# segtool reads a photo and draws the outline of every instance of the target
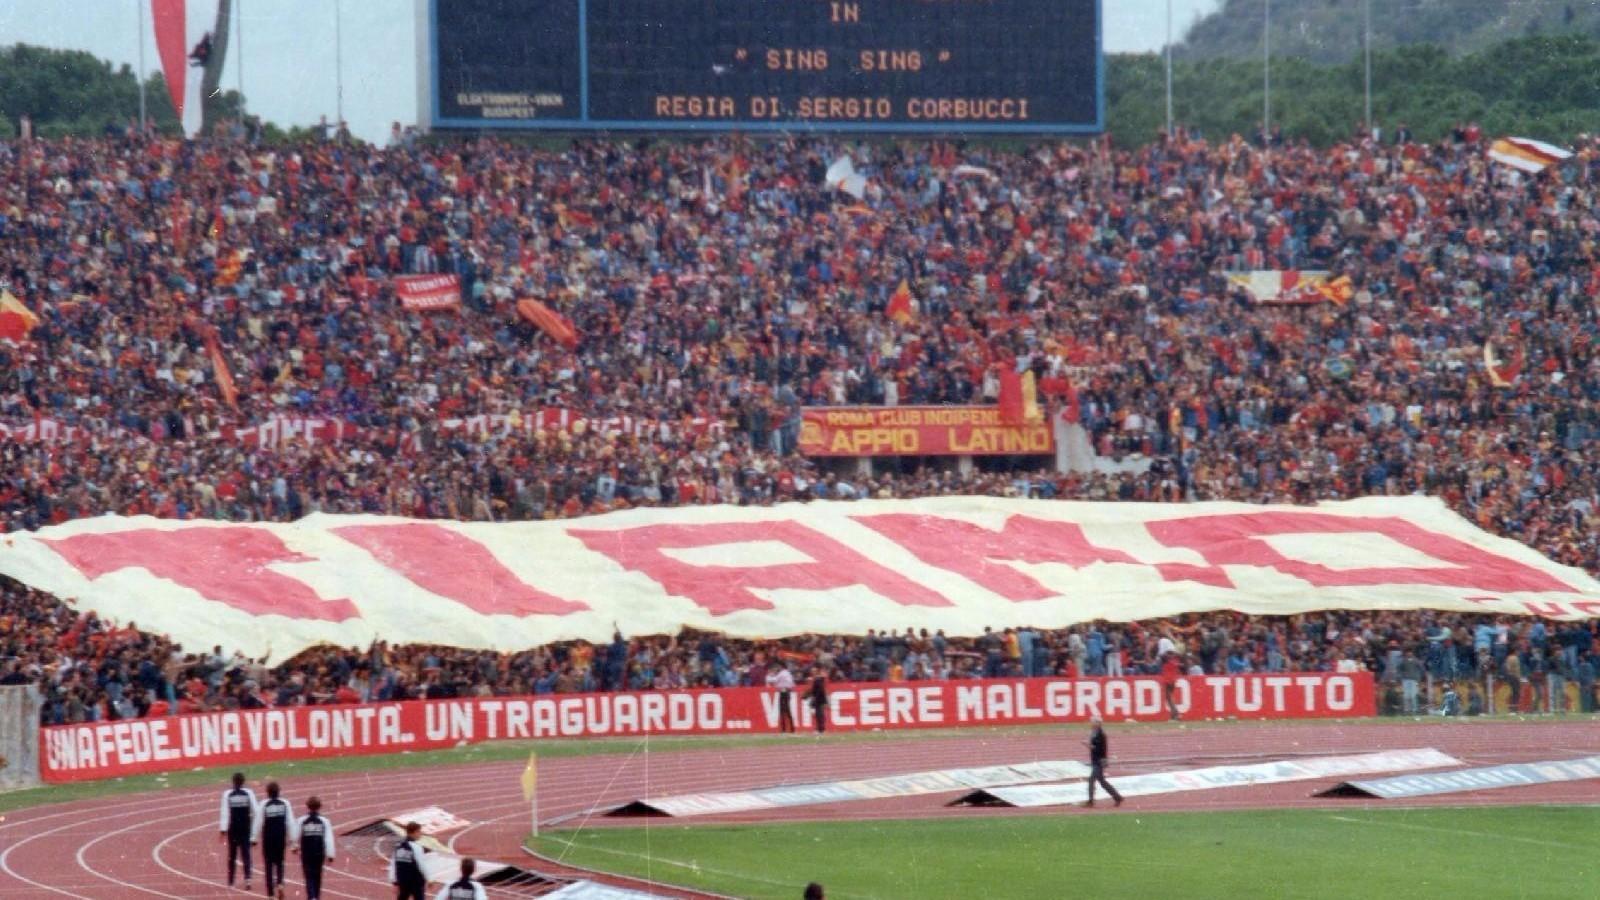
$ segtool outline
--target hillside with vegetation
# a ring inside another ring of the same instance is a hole
[[[1405,122],[1419,140],[1443,137],[1458,122],[1478,121],[1490,135],[1513,134],[1564,143],[1577,134],[1600,132],[1600,39],[1573,35],[1513,39],[1467,54],[1453,55],[1436,46],[1410,46],[1373,54],[1373,115],[1377,123],[1391,133],[1397,123]],[[1273,119],[1287,135],[1325,144],[1353,135],[1363,115],[1363,69],[1359,54],[1339,64],[1320,64],[1304,59],[1274,57],[1272,73]],[[1174,117],[1214,138],[1253,133],[1262,118],[1262,65],[1260,59],[1215,59],[1195,61],[1178,58],[1174,67]],[[1164,116],[1163,60],[1156,54],[1110,58],[1107,81],[1108,128],[1120,143],[1145,141],[1162,127]]]
[[[1270,0],[1272,49],[1274,56],[1297,57],[1324,64],[1343,64],[1362,51],[1364,3],[1369,3],[1374,51],[1424,44],[1442,47],[1460,55],[1481,51],[1510,39],[1540,35],[1582,35],[1600,38],[1600,4],[1590,0]],[[1261,58],[1265,0],[1225,0],[1218,10],[1194,24],[1177,50],[1180,57],[1199,60],[1217,58]]]

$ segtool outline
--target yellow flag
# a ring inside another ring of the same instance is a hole
[[[526,766],[521,776],[521,785],[525,801],[531,802],[534,796],[537,782],[536,761],[536,752],[531,752]]]
[[[1033,371],[1029,370],[1022,375],[1021,380],[1024,413],[1023,418],[1026,423],[1035,424],[1043,421],[1043,414],[1037,399],[1037,387],[1036,378]]]

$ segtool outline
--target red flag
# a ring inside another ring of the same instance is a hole
[[[1001,369],[999,383],[998,406],[1001,420],[1009,424],[1022,424],[1026,418],[1026,412],[1022,378],[1014,369]]]
[[[540,329],[567,349],[575,349],[579,342],[579,336],[569,319],[535,299],[527,298],[518,301],[517,310],[520,316]]]
[[[1504,388],[1513,386],[1520,376],[1525,364],[1525,356],[1521,346],[1516,347],[1514,356],[1507,362],[1499,358],[1492,343],[1486,340],[1483,350],[1484,364],[1491,384],[1495,387]]]
[[[150,0],[155,38],[164,78],[173,107],[180,122],[184,119],[188,62],[186,46],[187,17],[186,0]]]
[[[25,341],[32,329],[40,323],[39,317],[8,291],[0,290],[0,340],[19,342]]]
[[[219,392],[223,401],[227,403],[230,408],[237,410],[237,388],[218,341],[213,333],[206,336],[206,344],[213,368],[213,373],[218,385]]]
[[[912,305],[912,295],[907,281],[902,280],[890,299],[886,311],[887,316],[892,320],[903,325],[912,321],[915,317]]]

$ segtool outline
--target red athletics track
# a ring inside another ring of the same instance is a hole
[[[878,741],[818,741],[806,735],[760,747],[559,758],[540,762],[540,820],[591,828],[619,822],[584,813],[645,796],[731,789],[1080,756],[1084,728],[1066,727],[1022,733],[985,733]],[[12,813],[0,825],[0,897],[149,898],[242,897],[222,886],[223,859],[216,835],[216,787],[176,790],[44,806]],[[1211,724],[1183,727],[1111,726],[1114,774],[1270,759],[1435,746],[1471,765],[1567,758],[1600,752],[1600,724],[1594,718],[1557,721],[1378,722],[1355,724]],[[477,824],[451,838],[456,852],[509,862],[531,862],[519,849],[529,817],[517,784],[522,762],[503,762],[297,778],[292,768],[252,770],[252,782],[276,777],[297,806],[313,792],[322,797],[327,815],[340,831],[411,809],[435,804]],[[1290,806],[1360,808],[1369,801],[1310,799],[1328,781],[1213,790],[1132,799],[1118,813]],[[1110,810],[983,810],[945,807],[952,794],[849,803],[685,821],[717,821],[1040,814],[1112,814]],[[1588,781],[1446,795],[1416,804],[1600,803],[1600,782]],[[325,898],[387,898],[393,895],[370,851],[353,861],[347,839],[324,884]],[[289,858],[291,897],[299,895],[295,858]]]

